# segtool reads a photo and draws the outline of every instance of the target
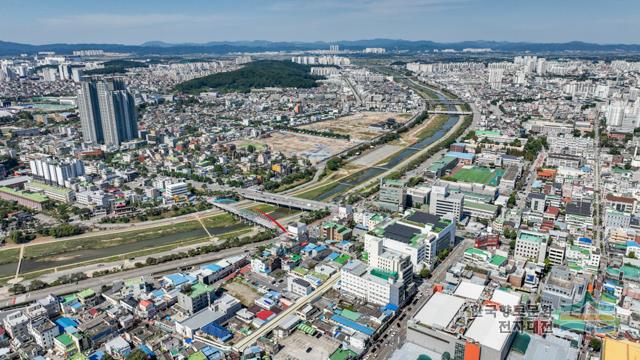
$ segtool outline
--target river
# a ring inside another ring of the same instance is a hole
[[[325,200],[334,196],[345,192],[352,188],[373,178],[392,168],[411,156],[429,146],[444,136],[460,120],[458,115],[450,115],[440,130],[439,130],[431,136],[424,138],[411,146],[406,148],[394,155],[384,166],[368,168],[353,174],[346,178],[335,186],[317,195],[313,200]],[[443,94],[435,90],[433,90],[437,95],[440,100],[448,100]],[[453,105],[447,105],[448,111],[455,111],[457,108]]]

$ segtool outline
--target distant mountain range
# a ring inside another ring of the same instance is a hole
[[[330,44],[338,44],[342,49],[359,50],[369,47],[383,47],[389,50],[407,50],[411,52],[448,49],[461,50],[467,48],[489,48],[494,51],[509,52],[640,52],[640,44],[600,44],[581,42],[549,43],[508,42],[486,41],[468,41],[448,43],[435,42],[426,40],[413,41],[397,39],[371,39],[365,40],[326,42],[275,42],[262,40],[244,41],[224,41],[201,43],[179,43],[175,44],[158,41],[146,42],[140,45],[106,44],[74,44],[60,43],[41,45],[37,45],[0,41],[0,56],[18,55],[24,53],[31,54],[41,51],[53,51],[60,54],[69,54],[76,50],[101,49],[108,52],[124,52],[142,55],[201,54],[225,54],[239,52],[285,51],[324,49],[328,49]]]

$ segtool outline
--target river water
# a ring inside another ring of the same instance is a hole
[[[447,121],[443,124],[442,128],[432,135],[421,140],[409,147],[401,151],[391,158],[387,163],[380,167],[369,168],[353,174],[345,179],[335,186],[316,196],[313,200],[325,200],[333,196],[344,192],[375,177],[399,164],[407,158],[429,146],[444,136],[459,120],[459,115],[450,115]],[[434,91],[442,101],[447,99],[442,93]],[[448,111],[454,111],[457,109],[452,105],[447,105]]]

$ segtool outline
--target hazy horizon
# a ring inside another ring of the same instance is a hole
[[[203,43],[215,41],[247,41],[256,40],[298,42],[325,42],[376,39],[429,40],[437,42],[490,41],[557,43],[576,41],[604,44],[640,44],[640,28],[636,23],[640,7],[640,2],[613,0],[605,3],[595,0],[569,0],[558,2],[543,0],[536,2],[517,2],[505,0],[353,0],[349,1],[259,0],[205,2],[198,0],[185,0],[180,2],[143,0],[135,1],[114,0],[106,2],[90,2],[75,0],[52,2],[41,0],[5,0],[0,15],[0,31],[4,41],[34,44],[67,43],[110,43],[136,45],[151,41],[160,41],[170,43]]]

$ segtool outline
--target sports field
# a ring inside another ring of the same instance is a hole
[[[492,169],[484,167],[464,167],[454,172],[451,176],[457,181],[469,183],[475,183],[493,186],[497,186],[500,178],[503,174],[505,170],[499,169]]]

